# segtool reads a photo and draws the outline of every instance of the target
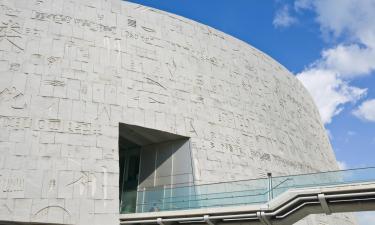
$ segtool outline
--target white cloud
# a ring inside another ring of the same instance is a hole
[[[294,8],[297,12],[298,11],[305,9],[310,9],[312,7],[312,3],[311,0],[296,0],[294,3]]]
[[[370,225],[374,224],[375,218],[375,212],[358,212],[360,213],[356,213],[356,214],[358,221],[359,225]]]
[[[341,161],[337,161],[338,165],[340,170],[344,170],[348,169],[348,167],[346,163],[347,162]]]
[[[315,101],[320,112],[324,124],[330,123],[333,117],[341,112],[343,105],[350,102],[355,102],[359,99],[366,94],[366,89],[362,89],[348,85],[347,83],[339,78],[336,72],[322,69],[311,68],[297,74],[297,78],[301,81],[310,93]]]
[[[316,20],[320,27],[323,36],[332,43],[339,41],[336,45],[328,49],[323,50],[321,54],[321,58],[312,63],[309,67],[297,75],[297,76],[311,93],[319,109],[324,123],[329,123],[334,116],[340,113],[347,103],[355,103],[366,94],[366,89],[352,86],[350,82],[358,77],[373,74],[375,70],[375,19],[373,19],[375,14],[375,1],[373,0],[309,0],[296,0],[294,3],[294,10],[298,12],[303,12],[303,10],[312,10],[316,15]],[[367,113],[357,110],[356,115],[370,121],[372,117]]]
[[[375,34],[375,30],[373,17],[375,10],[375,2],[372,0],[329,0],[331,1],[323,0],[310,0],[310,2],[314,7],[317,14],[317,20],[321,27],[322,31],[335,37],[338,37],[344,34],[351,38],[351,41],[364,43],[365,45],[375,47],[372,42]]]
[[[367,47],[360,47],[358,44],[344,45],[341,44],[333,48],[322,51],[322,58],[317,62],[319,67],[331,70],[336,71],[340,77],[346,79],[369,74],[375,69],[375,49]]]
[[[324,34],[332,40],[341,36],[342,42],[336,46],[323,51],[321,59],[314,63],[318,67],[336,71],[340,77],[347,78],[352,78],[356,76],[365,75],[369,74],[375,70],[375,22],[374,18],[375,12],[375,0],[332,0],[328,1],[324,0],[295,0],[295,9],[301,9],[314,10],[316,13],[316,20],[319,24],[322,32]]]
[[[371,99],[371,100],[364,101],[353,113],[354,115],[363,120],[368,121],[375,122],[375,99]]]
[[[297,21],[298,20],[290,15],[290,11],[288,6],[284,5],[283,7],[278,10],[277,11],[273,21],[273,25],[276,27],[286,27],[291,26],[291,25],[296,23]]]

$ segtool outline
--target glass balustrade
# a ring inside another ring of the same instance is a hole
[[[191,209],[246,205],[266,203],[271,196],[276,197],[290,189],[327,186],[354,183],[371,182],[375,182],[375,167],[335,171],[305,174],[267,178],[216,183],[210,184],[183,186],[183,184],[178,184],[146,188],[137,191],[123,192],[120,207],[120,212],[122,213],[137,212],[135,213],[162,211],[177,210],[186,210]]]

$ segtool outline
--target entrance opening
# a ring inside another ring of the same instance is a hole
[[[193,174],[190,145],[189,139],[190,138],[166,132],[133,125],[124,124],[120,123],[119,130],[119,162],[120,170],[119,185],[120,207],[120,213],[130,213],[150,211],[159,209],[162,207],[158,201],[161,198],[160,193],[150,192],[146,191],[156,187],[172,188],[178,185],[189,185],[193,184]],[[175,193],[169,193],[171,196]]]
[[[140,162],[140,148],[142,147],[124,138],[120,138],[119,143],[119,147],[122,151],[119,151],[120,162],[120,169],[119,186],[122,187],[122,190],[127,190],[124,193],[120,191],[120,200],[122,199],[128,203],[122,210],[126,212],[134,212],[136,207],[136,192],[137,192]],[[121,195],[124,194],[124,196]]]

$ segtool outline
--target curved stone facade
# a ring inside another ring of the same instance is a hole
[[[337,164],[319,115],[311,97],[297,79],[281,65],[263,53],[245,43],[212,28],[175,15],[119,0],[0,0],[0,207],[0,221],[48,222],[66,224],[118,224],[118,164],[118,138],[119,122],[165,131],[190,138],[195,183],[205,183],[217,181],[264,177],[267,172],[282,175],[316,171],[337,169]],[[350,216],[335,217],[309,217],[300,224],[352,224]]]

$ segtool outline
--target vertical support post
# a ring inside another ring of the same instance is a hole
[[[162,206],[162,210],[165,210],[165,204],[166,190],[166,185],[163,185],[163,193]]]
[[[191,204],[191,194],[192,196],[191,188],[193,187],[191,182],[191,178],[189,175],[189,187],[188,185],[189,190],[189,194],[188,205],[188,209],[192,208],[191,207],[190,202]]]
[[[267,173],[268,183],[268,201],[269,201],[273,199],[273,189],[272,185],[273,187],[272,180],[272,173]]]
[[[174,204],[176,204],[172,201],[174,201],[173,198],[174,190],[175,186],[171,183],[169,186],[169,193],[170,191],[169,196],[169,204],[168,209],[172,209],[173,205]]]
[[[142,208],[141,206],[142,211],[140,212],[144,212],[145,200],[146,191],[145,193],[146,189],[144,186],[143,190],[142,201]]]

